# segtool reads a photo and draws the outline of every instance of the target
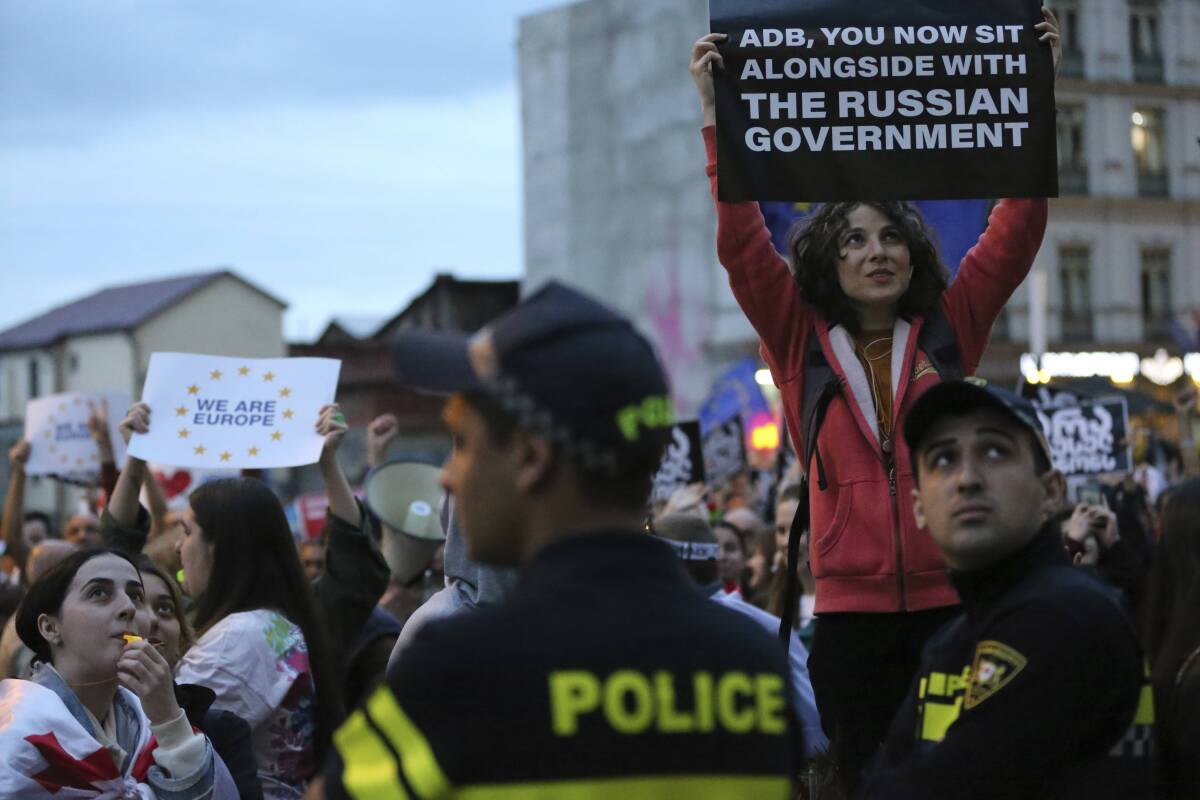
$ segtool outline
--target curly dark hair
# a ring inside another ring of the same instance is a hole
[[[948,272],[940,258],[933,233],[916,207],[905,201],[851,201],[825,203],[810,215],[794,223],[787,235],[786,245],[789,263],[802,294],[830,323],[843,325],[850,333],[858,333],[861,328],[859,316],[850,298],[845,295],[838,280],[836,264],[842,252],[841,239],[848,227],[848,215],[861,205],[869,206],[883,214],[895,225],[908,248],[913,271],[910,285],[899,301],[898,315],[907,319],[927,313],[934,308],[949,279]]]

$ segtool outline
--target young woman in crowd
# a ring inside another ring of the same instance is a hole
[[[921,352],[917,344],[922,326],[935,313],[952,329],[962,371],[972,375],[982,357],[993,323],[1033,262],[1045,229],[1048,205],[1044,199],[1001,200],[991,213],[986,232],[964,258],[952,285],[921,214],[907,202],[877,202],[867,198],[860,202],[827,202],[789,232],[786,260],[777,253],[757,202],[717,203],[717,249],[735,297],[760,337],[762,354],[781,393],[785,416],[798,452],[806,453],[802,415],[806,370],[820,360],[828,364],[837,391],[830,398],[813,443],[811,463],[802,465],[810,473],[810,562],[816,581],[816,613],[822,616],[813,639],[810,668],[823,723],[834,742],[835,756],[848,786],[877,747],[910,684],[925,640],[954,613],[957,598],[947,579],[943,559],[929,536],[917,527],[911,509],[912,474],[900,431],[916,396],[941,378],[934,365],[942,354]],[[714,32],[693,45],[690,69],[700,94],[712,195],[717,198],[716,109],[712,70],[724,67],[719,47],[727,35]],[[1037,28],[1042,41],[1051,43],[1058,64],[1057,22],[1047,10]]]
[[[200,637],[183,655],[175,674],[178,682],[205,686],[215,692],[214,708],[232,712],[250,724],[259,778],[265,798],[299,798],[321,763],[326,746],[342,715],[339,686],[333,659],[283,508],[266,483],[250,478],[231,478],[208,482],[194,491],[182,516],[183,536],[180,547],[185,591],[195,600],[194,621]],[[129,456],[115,491],[110,513],[119,526],[135,526],[138,511],[121,484],[139,485],[145,463]],[[332,458],[347,428],[336,405],[323,407],[316,429],[326,437],[322,463]],[[356,524],[361,521],[359,509],[344,479],[328,486],[331,512]],[[137,403],[121,425],[126,431],[148,432],[151,409]]]
[[[175,684],[176,699],[191,724],[205,734],[228,769],[242,800],[261,800],[263,793],[258,777],[250,726],[232,712],[213,709],[216,692],[199,684]],[[160,653],[174,672],[183,654],[194,642],[194,633],[184,613],[181,593],[177,582],[148,556],[142,555],[137,560],[145,591],[145,603],[149,620],[147,639]]]
[[[32,584],[17,614],[17,632],[35,654],[37,668],[31,680],[7,680],[0,684],[0,703],[7,712],[0,716],[0,797],[24,797],[63,793],[72,797],[107,797],[236,798],[238,791],[205,735],[194,732],[175,695],[169,663],[147,639],[151,628],[142,577],[130,557],[113,550],[97,549],[74,552]]]
[[[1145,636],[1155,700],[1159,756],[1168,797],[1191,798],[1200,796],[1200,674],[1200,523],[1200,478],[1192,478],[1171,489],[1164,510],[1157,552],[1151,568],[1145,606]]]

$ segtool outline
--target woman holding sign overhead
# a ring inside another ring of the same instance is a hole
[[[1001,200],[992,211],[987,229],[962,262],[951,285],[929,230],[918,210],[909,203],[865,200],[822,205],[789,232],[786,259],[777,253],[757,202],[717,203],[717,249],[735,297],[761,339],[761,352],[782,395],[786,420],[810,481],[807,494],[811,568],[816,581],[816,627],[809,665],[820,711],[844,782],[852,789],[861,768],[879,744],[914,675],[924,641],[954,614],[958,600],[937,547],[914,520],[911,501],[914,479],[900,431],[908,409],[925,389],[948,375],[975,373],[998,313],[1030,269],[1045,230],[1048,203],[1043,199]],[[714,69],[722,69],[722,33],[705,35],[693,45],[690,69],[701,96],[711,192],[717,197]],[[1057,22],[1047,10],[1038,35],[1059,56]]]

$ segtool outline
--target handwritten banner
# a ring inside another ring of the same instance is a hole
[[[710,429],[705,435],[703,441],[703,449],[706,479],[713,484],[717,484],[747,469],[747,458],[744,427],[740,416],[735,416],[722,424]]]
[[[694,420],[675,424],[672,428],[671,435],[658,471],[654,477],[651,502],[667,501],[675,491],[692,483],[705,481],[704,461],[699,422]]]
[[[124,442],[117,427],[129,404],[128,395],[116,393],[87,393],[71,392],[35,398],[27,403],[25,418],[25,438],[31,445],[30,457],[25,469],[28,475],[53,475],[77,482],[96,483],[100,474],[100,450],[89,432],[88,421],[90,409],[107,409],[107,420],[116,466],[123,465],[125,451]]]
[[[314,429],[320,407],[334,400],[341,362],[334,359],[307,358],[279,359],[246,359],[179,353],[154,353],[151,357],[142,396],[152,411],[150,433],[133,435],[128,453],[141,458],[175,466],[210,468],[263,468],[296,466],[317,462],[323,439]]]
[[[1090,475],[1129,471],[1132,467],[1130,450],[1126,441],[1129,427],[1127,402],[1125,397],[1074,401],[1060,395],[1056,402],[1035,404],[1040,421],[1050,447],[1055,468],[1065,475]]]
[[[725,67],[714,74],[717,106],[719,191],[723,201],[769,200],[784,201],[887,200],[1057,196],[1057,178],[1052,56],[1033,27],[1042,21],[1040,0],[990,0],[984,3],[955,0],[861,0],[851,3],[829,0],[710,0],[711,29],[730,37],[720,45]]]

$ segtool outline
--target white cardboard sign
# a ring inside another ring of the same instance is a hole
[[[129,405],[128,395],[116,393],[93,393],[69,392],[32,399],[27,403],[25,417],[25,438],[31,445],[30,457],[25,469],[27,475],[53,475],[75,481],[95,483],[100,473],[99,448],[91,437],[88,427],[90,408],[106,409],[115,462],[119,468],[123,463],[125,450],[124,442],[117,428]]]
[[[151,356],[141,400],[151,407],[150,433],[133,435],[128,453],[163,464],[206,469],[287,467],[314,463],[319,459],[323,438],[314,430],[320,406],[334,401],[341,362],[335,359],[311,358],[249,359],[179,353],[155,353]]]

